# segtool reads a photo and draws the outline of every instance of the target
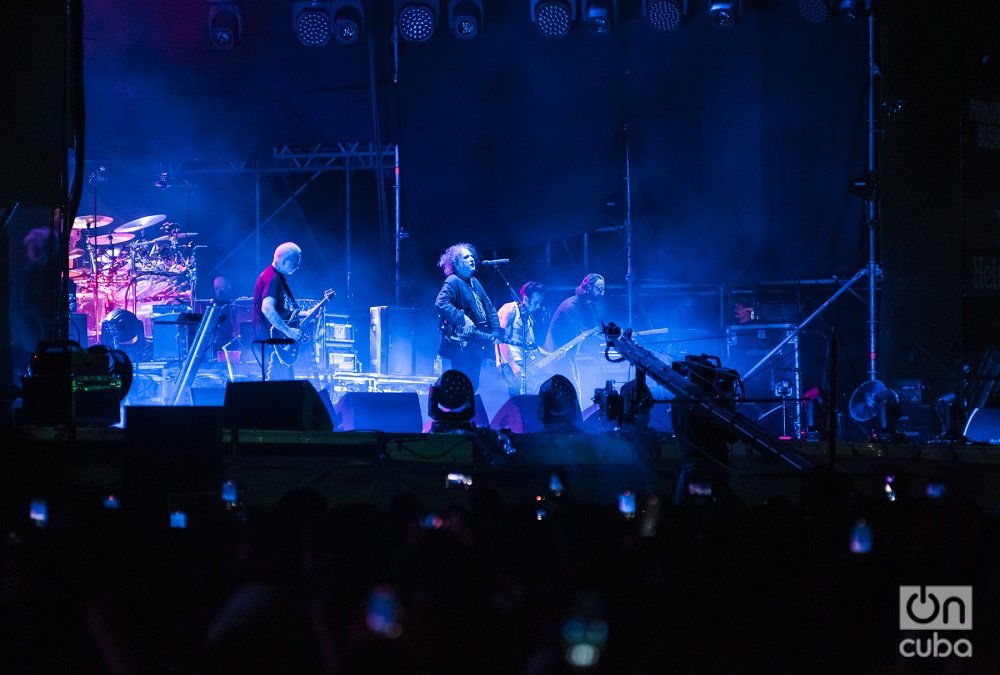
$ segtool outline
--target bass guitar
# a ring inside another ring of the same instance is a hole
[[[285,366],[292,366],[298,358],[300,345],[307,344],[315,339],[315,328],[313,324],[324,306],[335,294],[334,289],[327,289],[324,293],[323,298],[301,316],[295,316],[286,322],[290,327],[299,328],[302,332],[300,339],[289,344],[279,344],[274,346],[276,356],[281,364]],[[270,327],[271,338],[283,338],[288,337],[274,327]]]

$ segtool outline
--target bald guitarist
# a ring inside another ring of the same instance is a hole
[[[292,293],[286,278],[292,275],[301,267],[302,252],[299,246],[292,242],[284,242],[275,249],[272,261],[259,275],[254,290],[254,309],[252,319],[256,344],[261,344],[261,359],[268,359],[266,380],[294,380],[294,372],[292,365],[298,356],[298,345],[311,338],[314,332],[312,324],[322,307],[334,293],[332,289],[325,291],[323,299],[307,312],[302,312]]]
[[[442,253],[438,263],[446,277],[435,301],[440,323],[441,336],[438,353],[450,362],[450,368],[461,371],[469,377],[474,389],[478,389],[482,364],[492,350],[495,343],[503,335],[496,310],[478,279],[474,278],[478,257],[475,247],[467,243],[459,243],[451,246]]]

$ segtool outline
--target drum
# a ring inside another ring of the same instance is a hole
[[[179,275],[168,272],[140,274],[135,280],[135,296],[138,301],[150,301],[176,298],[176,291],[179,284]]]

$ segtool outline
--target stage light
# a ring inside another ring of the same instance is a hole
[[[687,16],[688,8],[688,0],[643,0],[643,15],[654,30],[667,31],[676,30]]]
[[[210,0],[209,15],[209,33],[210,41],[215,48],[221,50],[229,50],[234,48],[239,42],[242,36],[242,19],[239,6],[234,3]]]
[[[717,28],[724,29],[733,29],[742,15],[743,0],[720,0],[710,2],[708,6],[709,8],[709,15],[713,23]]]
[[[144,337],[144,327],[140,320],[130,311],[121,308],[117,308],[108,313],[102,324],[101,335],[103,343],[118,348],[124,344],[134,343]]]
[[[568,34],[573,23],[576,19],[576,10],[575,3],[567,0],[529,0],[530,4],[532,22],[536,24],[536,27],[541,34],[548,37],[564,37]]]
[[[293,27],[301,44],[310,47],[319,47],[326,46],[329,42],[331,31],[331,18],[330,9],[332,4],[328,1],[311,0],[304,2],[297,2],[293,4]]]
[[[434,33],[439,13],[439,0],[394,0],[396,24],[400,34],[407,41],[425,42],[430,40]]]
[[[582,419],[578,396],[575,388],[568,378],[557,374],[545,381],[539,388],[539,417],[544,428],[551,431],[569,430],[575,427]]]
[[[830,17],[832,13],[832,7],[838,0],[799,0],[798,7],[800,15],[807,20],[814,23],[821,23],[827,21]]]
[[[959,441],[962,437],[961,429],[964,416],[961,404],[957,395],[950,392],[938,398],[935,402],[935,411],[941,423],[941,431],[939,439]]]
[[[460,39],[472,39],[478,37],[483,28],[483,22],[484,14],[482,0],[449,0],[449,25],[456,37]]]
[[[430,388],[428,402],[428,415],[432,421],[431,432],[449,431],[457,429],[472,429],[471,421],[475,414],[475,391],[468,376],[457,370],[451,369],[444,372]]]
[[[800,15],[810,22],[821,23],[836,17],[840,17],[847,21],[856,21],[870,13],[870,0],[799,0],[798,7]]]
[[[616,5],[614,0],[584,0],[585,4],[584,17],[588,27],[591,32],[596,35],[610,35],[613,31],[616,20]]]
[[[867,17],[871,10],[869,1],[865,0],[840,0],[838,4],[838,15],[848,21],[857,21],[864,17]]]
[[[352,44],[357,42],[365,30],[365,12],[361,0],[333,0],[331,5],[332,27],[334,37],[337,42],[343,44]]]

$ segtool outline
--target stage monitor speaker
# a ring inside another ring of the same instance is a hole
[[[994,445],[1000,444],[1000,408],[977,408],[972,411],[966,424],[964,435],[969,441]]]
[[[334,406],[336,431],[375,430],[392,433],[422,433],[422,420],[419,397],[416,392],[347,392]]]
[[[512,396],[496,413],[490,423],[490,427],[495,430],[508,429],[514,433],[534,433],[544,430],[539,414],[540,398],[538,394],[526,394]]]
[[[227,428],[312,431],[333,431],[333,423],[320,395],[310,382],[302,380],[289,381],[251,382],[227,382],[224,400],[224,423]]]

